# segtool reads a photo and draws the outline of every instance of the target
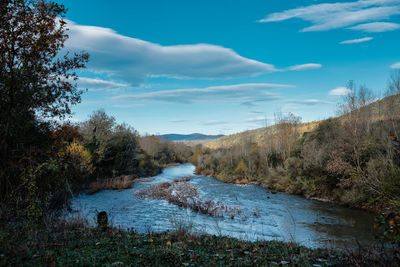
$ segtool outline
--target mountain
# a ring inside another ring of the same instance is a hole
[[[224,136],[222,135],[207,135],[199,133],[193,133],[191,134],[169,134],[159,135],[159,138],[164,141],[168,141],[166,140],[173,141],[196,141],[213,140]]]

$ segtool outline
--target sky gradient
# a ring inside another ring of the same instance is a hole
[[[147,0],[143,1],[87,1],[63,0],[63,4],[69,9],[67,16],[70,37],[65,49],[69,51],[86,51],[91,55],[87,70],[80,73],[79,87],[89,89],[82,97],[82,103],[74,107],[72,121],[83,121],[95,110],[101,108],[121,122],[126,122],[143,134],[188,133],[199,132],[207,134],[228,134],[273,124],[275,112],[291,112],[302,117],[303,121],[321,120],[335,115],[336,106],[342,95],[348,92],[345,86],[349,79],[366,86],[380,95],[386,87],[389,75],[393,69],[400,68],[400,0],[320,1],[313,0],[225,1],[186,1]]]

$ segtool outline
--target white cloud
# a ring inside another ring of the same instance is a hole
[[[278,71],[273,65],[246,58],[241,56],[231,49],[209,44],[178,45],[170,46],[165,46],[121,35],[111,29],[99,27],[79,25],[68,20],[69,38],[66,43],[67,50],[79,51],[83,50],[89,52],[91,56],[88,66],[91,70],[109,73],[114,78],[126,81],[134,85],[141,83],[148,77],[163,76],[177,78],[208,79],[221,79],[243,77],[259,75],[265,73]]]
[[[287,100],[284,102],[293,104],[302,105],[311,106],[321,104],[332,104],[332,103],[327,101],[315,99],[307,99],[303,100]]]
[[[248,118],[244,121],[248,122],[257,123],[263,123],[267,124],[268,120],[269,120],[273,119],[270,117],[262,116],[259,116],[255,117]]]
[[[371,33],[376,32],[383,32],[392,31],[400,28],[400,24],[395,23],[383,22],[372,22],[374,23],[369,23],[361,24],[351,27],[348,29],[354,30],[358,30]]]
[[[180,89],[159,91],[137,94],[129,94],[116,96],[112,98],[113,100],[143,102],[167,102],[187,104],[197,102],[203,102],[212,103],[224,101],[234,101],[240,103],[251,103],[275,100],[280,98],[277,94],[269,92],[269,90],[274,89],[293,87],[289,85],[260,83],[251,83],[247,84],[241,84],[218,86],[203,88]]]
[[[390,68],[395,69],[400,69],[400,62],[397,62],[393,64],[390,66]]]
[[[252,114],[264,114],[264,112],[263,111],[253,110],[255,111],[250,111],[247,113]]]
[[[223,125],[228,123],[227,121],[215,120],[208,120],[210,121],[203,122],[202,125],[209,126],[219,125]]]
[[[345,87],[338,87],[334,89],[329,92],[329,95],[334,96],[343,96],[348,94],[352,91],[351,90]]]
[[[350,44],[361,43],[365,42],[370,41],[374,38],[370,37],[365,37],[363,38],[358,39],[346,40],[339,43],[340,44]]]
[[[187,120],[182,119],[179,119],[175,120],[170,120],[167,122],[174,123],[181,123],[189,121]]]
[[[304,32],[311,31],[324,31],[346,27],[368,21],[373,21],[387,19],[394,15],[400,14],[400,0],[360,0],[358,1],[348,2],[326,3],[318,4],[292,9],[270,14],[263,19],[259,20],[259,22],[275,22],[282,21],[294,18],[298,18],[312,23],[313,25],[300,30]]]
[[[126,109],[130,109],[138,107],[140,105],[134,104],[127,104],[125,105],[113,105],[113,107],[117,108]]]
[[[287,68],[290,70],[295,71],[300,71],[314,69],[318,69],[322,67],[322,65],[321,64],[311,63],[306,63],[308,64],[295,65]]]
[[[83,88],[87,88],[89,90],[114,90],[118,89],[122,87],[128,87],[129,85],[130,84],[118,83],[113,81],[109,81],[98,79],[89,78],[83,77],[79,77],[78,81],[77,82],[79,87]]]

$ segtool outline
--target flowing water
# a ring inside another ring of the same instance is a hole
[[[171,230],[180,225],[192,226],[194,232],[230,236],[247,240],[280,240],[290,242],[296,242],[311,247],[334,247],[351,248],[356,246],[357,242],[370,245],[373,241],[373,215],[363,211],[345,208],[337,205],[307,199],[282,193],[273,194],[267,190],[257,185],[240,186],[231,184],[226,184],[207,176],[199,176],[194,174],[194,167],[191,163],[167,168],[153,179],[141,179],[130,189],[119,191],[104,191],[91,195],[82,194],[73,199],[72,204],[75,210],[82,212],[89,220],[94,218],[96,213],[100,211],[106,211],[109,215],[114,226],[127,229],[132,228],[140,232]],[[211,199],[232,206],[239,206],[243,212],[232,220],[228,215],[222,218],[195,213],[162,200],[137,199],[133,192],[163,182],[168,182],[186,176],[193,177],[190,182],[200,187],[202,199]]]

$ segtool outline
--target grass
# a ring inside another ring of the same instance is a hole
[[[131,175],[126,175],[117,177],[113,178],[105,179],[100,179],[90,184],[87,191],[87,194],[93,194],[103,190],[119,190],[128,189],[132,187],[134,182],[134,177]]]
[[[326,249],[312,249],[290,242],[268,241],[249,242],[233,238],[219,236],[201,235],[194,235],[189,232],[186,223],[178,222],[177,230],[160,233],[151,233],[141,234],[134,231],[125,231],[114,228],[108,228],[104,231],[97,228],[88,228],[86,223],[79,218],[75,218],[71,220],[63,220],[47,225],[36,226],[12,222],[4,223],[0,229],[0,266],[316,266],[396,266],[400,263],[399,258],[391,257],[384,257],[381,253],[347,252],[343,252]]]
[[[340,254],[331,252],[327,250],[313,250],[294,244],[274,241],[268,242],[246,242],[231,238],[210,236],[202,236],[184,235],[184,238],[171,232],[159,233],[139,234],[135,232],[127,232],[116,229],[110,229],[104,232],[95,229],[71,227],[58,232],[36,231],[24,236],[19,236],[20,240],[13,236],[1,235],[1,241],[2,245],[0,259],[0,266],[14,266],[18,265],[25,266],[111,266],[115,265],[168,266],[198,266],[249,265],[282,264],[308,266],[315,264],[326,266],[343,262]]]

